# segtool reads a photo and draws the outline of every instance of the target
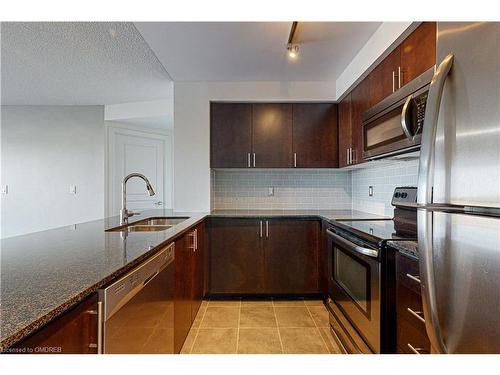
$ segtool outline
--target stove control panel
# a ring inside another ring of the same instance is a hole
[[[415,207],[417,200],[417,187],[396,187],[392,197],[391,205],[398,207],[398,206],[405,207]]]

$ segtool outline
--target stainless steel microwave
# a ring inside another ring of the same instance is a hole
[[[423,125],[428,91],[434,72],[434,66],[421,75],[362,114],[363,158],[371,160],[398,155],[419,150]]]

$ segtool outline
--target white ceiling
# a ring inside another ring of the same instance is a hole
[[[153,50],[174,81],[335,81],[340,74],[381,24],[380,22],[299,22],[294,42],[299,44],[299,58],[291,62],[287,57],[286,48],[291,22],[157,22],[148,23],[135,23],[136,27]]]
[[[87,105],[131,102],[153,100],[168,97],[172,83],[168,74],[132,23],[120,22],[88,23],[67,22],[61,23],[39,22],[5,23],[1,23],[1,70],[2,104],[19,105]]]

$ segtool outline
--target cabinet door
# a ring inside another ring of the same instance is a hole
[[[318,261],[320,226],[319,221],[271,219],[267,221],[268,229],[264,230],[265,234],[264,246],[265,258],[265,289],[267,293],[286,294],[319,293],[318,278]]]
[[[26,339],[14,346],[15,350],[12,352],[27,354],[97,354],[97,326],[98,322],[97,307],[97,294],[93,294],[69,311],[54,320]]]
[[[436,22],[423,22],[417,29],[404,40],[401,46],[401,58],[402,80],[402,84],[406,84],[426,71],[436,63]]]
[[[338,118],[339,148],[339,167],[344,167],[349,165],[349,150],[352,146],[352,117],[351,96],[351,92],[339,103],[338,110]]]
[[[186,234],[175,241],[175,283],[174,306],[174,352],[179,353],[188,334],[192,323],[191,299],[192,284],[191,275],[191,268],[192,236]]]
[[[252,136],[253,151],[255,158],[255,167],[260,168],[284,168],[293,167],[292,142],[292,104],[275,104],[268,103],[264,104],[253,104]]]
[[[370,107],[376,104],[391,94],[399,88],[399,74],[398,69],[400,65],[400,47],[398,46],[369,74],[370,84]]]
[[[260,221],[253,219],[226,219],[212,218],[210,225],[210,235],[209,239],[210,253],[210,293],[217,294],[258,293],[263,292],[263,258],[262,241],[260,235]]]
[[[370,76],[368,76],[353,89],[351,97],[352,103],[352,133],[353,155],[353,164],[358,164],[364,162],[362,155],[363,147],[361,117],[362,113],[369,109],[371,104],[370,97]]]
[[[294,167],[301,168],[334,168],[338,167],[338,137],[337,114],[337,105],[328,103],[299,103],[293,105],[293,141]]]
[[[192,280],[191,303],[191,319],[194,321],[202,302],[204,295],[204,275],[205,241],[204,239],[205,229],[204,223],[200,223],[193,231],[193,250],[191,258]]]
[[[211,103],[210,108],[210,164],[212,168],[245,168],[249,166],[248,161],[248,157],[252,150],[251,139],[252,141],[252,105],[243,103]]]

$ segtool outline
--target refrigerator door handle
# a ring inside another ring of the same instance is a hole
[[[454,55],[450,53],[441,63],[437,69],[430,84],[426,107],[421,143],[421,147],[419,164],[418,183],[417,204],[421,206],[426,206],[432,202],[432,191],[434,167],[434,154],[437,126],[440,106],[444,85],[453,63]]]
[[[434,152],[440,105],[446,79],[453,64],[454,54],[449,54],[440,64],[434,75],[429,88],[421,144],[421,150],[419,163],[417,205],[424,207],[432,203],[432,192],[434,168]],[[422,281],[421,285],[427,333],[433,347],[440,352],[446,353],[446,348],[444,342],[438,317],[436,291],[433,262],[433,239],[432,212],[424,209],[418,209],[418,238],[420,258],[420,272]]]

